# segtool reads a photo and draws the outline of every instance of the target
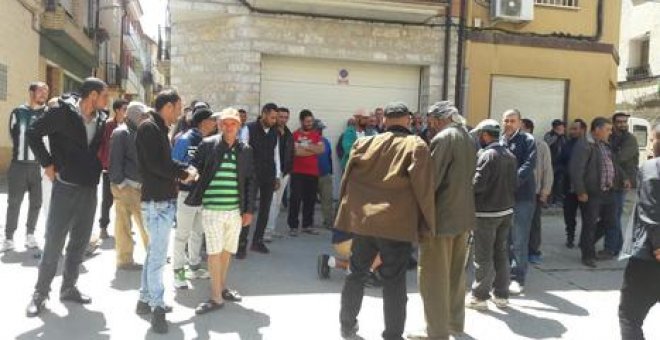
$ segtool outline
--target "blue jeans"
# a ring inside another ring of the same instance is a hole
[[[514,207],[513,226],[510,236],[511,250],[510,254],[511,264],[511,279],[518,282],[520,285],[524,285],[528,267],[528,260],[529,242],[531,226],[535,205],[535,201],[524,201],[520,202],[516,202]]]
[[[155,202],[157,201],[142,202],[141,206],[142,210],[143,222],[147,229],[149,234],[149,244],[147,248],[147,254],[144,262],[141,279],[140,297],[140,301],[146,302],[152,307],[164,307],[164,287],[162,277],[163,270],[167,261],[167,256],[170,233],[174,223],[176,208],[176,199],[164,201]]]
[[[604,246],[605,250],[613,254],[619,254],[623,245],[622,225],[621,221],[625,203],[626,195],[626,191],[614,191],[615,220],[613,225],[607,227],[605,237]]]

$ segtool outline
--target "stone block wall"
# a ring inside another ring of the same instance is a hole
[[[421,66],[423,71],[420,106],[424,109],[429,103],[441,99],[443,82],[444,42],[444,28],[394,24],[372,23],[354,20],[341,20],[285,15],[271,15],[251,13],[236,0],[171,0],[172,26],[171,84],[181,92],[187,102],[196,98],[208,100],[215,109],[229,105],[246,108],[253,114],[259,111],[262,55],[276,55],[311,58],[320,58]],[[455,66],[450,67],[450,94],[453,90]]]

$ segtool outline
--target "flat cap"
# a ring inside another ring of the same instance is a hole
[[[410,115],[410,111],[405,103],[401,102],[391,102],[385,106],[384,112],[384,116],[386,117],[393,118],[398,118]]]

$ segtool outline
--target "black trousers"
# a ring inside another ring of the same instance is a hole
[[[298,229],[300,225],[299,216],[301,206],[302,204],[302,225],[303,229],[310,228],[313,226],[314,220],[314,208],[316,201],[318,186],[318,177],[309,175],[297,174],[291,174],[290,188],[291,188],[289,209],[288,224],[291,229]]]
[[[78,279],[80,264],[82,263],[85,250],[90,240],[97,201],[97,186],[76,186],[65,184],[55,179],[53,185],[51,203],[46,224],[45,244],[38,271],[38,278],[35,290],[43,295],[48,295],[52,281],[56,274],[59,260],[64,246],[68,238],[64,262],[63,276],[61,290],[65,290],[74,287]]]
[[[629,261],[624,274],[624,280],[621,291],[619,310],[619,318],[622,340],[645,340],[644,335],[642,330],[642,326],[649,311],[654,305],[660,302],[660,262],[632,258]]]
[[[554,173],[554,178],[551,196],[548,201],[551,203],[555,203],[564,202],[565,196],[565,185],[566,171],[563,169],[557,169]]]
[[[112,207],[114,198],[111,192],[110,185],[109,173],[105,171],[102,174],[102,194],[101,211],[101,215],[99,221],[99,227],[106,230],[110,222],[109,216],[111,207]]]
[[[588,201],[584,203],[580,202],[579,204],[582,216],[582,230],[580,236],[580,247],[582,251],[582,259],[596,259],[595,245],[599,239],[606,235],[607,229],[615,226],[615,205],[613,193],[610,191],[608,192],[602,192],[598,195],[590,195]]]
[[[575,239],[577,220],[577,211],[579,206],[576,193],[567,193],[564,198],[563,211],[564,220],[566,228],[566,235],[568,240],[572,241]]]
[[[269,213],[274,191],[275,179],[259,182],[258,187],[259,205],[255,228],[252,243],[255,244],[263,243],[263,238],[268,220]],[[245,249],[249,241],[248,242],[250,227],[243,227],[241,231],[239,242],[239,248]]]
[[[528,254],[533,255],[540,256],[541,254],[540,248],[542,240],[542,217],[543,203],[537,200],[536,202],[535,209],[533,214],[531,226],[530,231],[530,237],[528,247],[529,251]]]
[[[364,294],[364,285],[375,257],[380,254],[383,264],[377,269],[383,281],[383,305],[385,324],[385,329],[382,335],[383,339],[402,339],[406,318],[407,291],[406,282],[406,273],[412,247],[411,242],[403,242],[367,236],[355,235],[352,242],[350,264],[351,272],[346,278],[341,297],[340,321],[342,329],[349,330],[356,325]]]
[[[8,200],[5,229],[5,238],[12,241],[15,231],[17,230],[20,211],[21,206],[26,192],[28,192],[29,202],[29,207],[26,225],[26,234],[34,234],[42,202],[42,179],[40,171],[40,164],[32,162],[26,162],[12,161],[7,174],[8,192]]]

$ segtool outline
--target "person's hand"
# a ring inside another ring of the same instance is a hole
[[[279,179],[275,179],[274,186],[274,191],[280,190],[279,189],[281,185],[281,180],[278,178]]]
[[[632,188],[632,184],[630,180],[624,180],[624,189],[626,190],[630,190]]]
[[[190,167],[186,169],[186,171],[188,174],[188,175],[182,182],[182,183],[187,184],[189,184],[197,180],[199,176],[199,175],[196,168],[191,166]]]
[[[242,215],[242,225],[243,227],[247,227],[250,226],[251,222],[252,222],[253,214],[247,213],[246,213]]]
[[[52,164],[43,169],[45,170],[44,175],[52,182],[55,180],[56,174],[57,173],[53,164]]]
[[[654,253],[656,261],[660,262],[660,248],[659,248],[655,250]]]
[[[577,197],[578,201],[583,203],[587,202],[589,198],[588,194],[584,193],[583,194],[579,194]]]

